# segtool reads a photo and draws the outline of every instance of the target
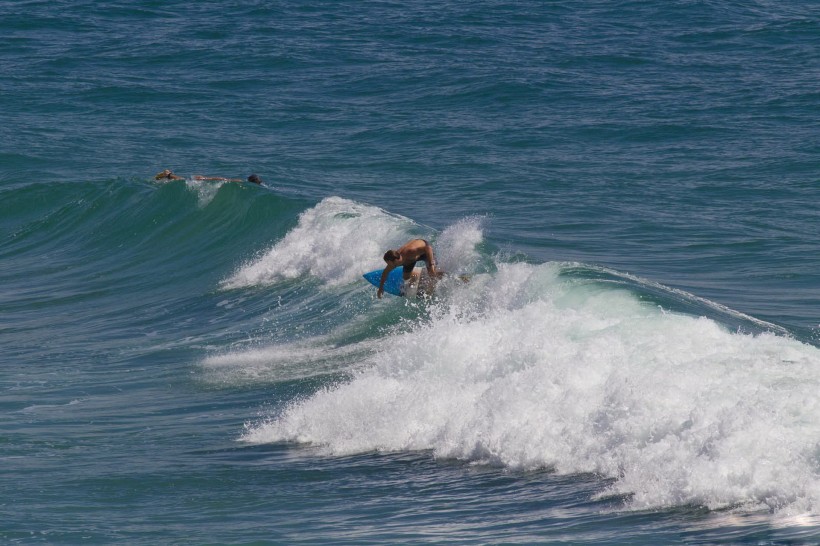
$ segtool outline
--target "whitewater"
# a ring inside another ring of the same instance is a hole
[[[632,509],[657,509],[683,505],[703,505],[713,509],[770,510],[779,514],[818,514],[820,444],[817,392],[820,388],[820,350],[774,331],[744,332],[721,323],[721,317],[695,316],[670,311],[618,282],[583,277],[577,271],[595,268],[576,263],[529,263],[504,260],[502,255],[481,256],[483,218],[469,218],[452,225],[433,238],[443,269],[472,274],[471,283],[445,282],[431,301],[388,300],[370,303],[374,309],[400,306],[416,308],[411,318],[384,329],[380,337],[342,345],[322,340],[299,347],[278,345],[207,357],[201,365],[221,380],[243,376],[289,378],[300,368],[345,376],[305,397],[282,405],[269,417],[249,423],[240,440],[252,444],[287,442],[315,446],[330,456],[374,452],[429,451],[436,459],[456,459],[514,470],[548,469],[561,474],[591,473],[614,481],[599,495],[623,497]],[[301,213],[297,227],[222,282],[225,291],[240,286],[269,285],[299,276],[315,276],[324,290],[348,290],[366,299],[373,296],[355,273],[377,265],[372,256],[424,228],[378,208],[332,197]],[[326,259],[332,250],[355,238],[346,259],[365,265],[357,269]],[[705,315],[716,308],[700,301]],[[352,354],[362,362],[346,364]]]

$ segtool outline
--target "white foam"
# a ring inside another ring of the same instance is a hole
[[[434,251],[438,267],[445,272],[463,273],[474,272],[480,258],[477,247],[483,240],[483,231],[482,227],[483,217],[470,217],[459,221],[445,229],[435,240]]]
[[[768,508],[782,513],[819,514],[820,502],[820,350],[773,334],[754,336],[731,333],[711,320],[668,313],[640,302],[627,292],[562,280],[556,265],[501,264],[496,275],[477,275],[469,285],[456,286],[427,321],[411,332],[397,335],[383,344],[390,352],[372,356],[350,382],[322,390],[287,407],[268,421],[249,427],[242,439],[255,443],[290,441],[319,445],[332,455],[382,450],[433,450],[436,456],[486,462],[510,468],[552,468],[561,473],[594,472],[617,479],[607,494],[628,494],[637,509],[694,503],[715,508],[736,505]]]
[[[259,285],[267,285],[286,279],[292,279],[311,275],[330,285],[343,284],[358,280],[363,272],[383,266],[382,256],[386,250],[402,243],[413,224],[408,219],[388,213],[380,208],[366,205],[338,197],[329,197],[301,214],[297,226],[261,256],[242,266],[229,278],[222,282],[223,288],[235,288]]]
[[[251,262],[244,264],[229,278],[223,281],[222,287],[230,289],[258,285],[269,285],[283,280],[312,276],[331,286],[360,281],[362,273],[385,266],[382,257],[386,250],[398,247],[419,231],[419,227],[407,218],[387,212],[380,208],[337,197],[329,197],[301,214],[297,226],[269,249]],[[476,247],[482,240],[481,219],[476,217],[462,220],[444,230],[434,243],[437,261],[443,270],[464,272],[475,267],[479,257]]]

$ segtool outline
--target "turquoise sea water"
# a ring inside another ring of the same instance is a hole
[[[72,2],[0,1],[0,543],[548,544],[812,544],[820,542],[820,95],[820,7],[814,2],[617,1],[613,2]],[[470,284],[446,280],[431,301],[379,300],[360,274],[380,266],[382,253],[415,236],[432,240],[443,269],[471,275]],[[258,172],[265,186],[196,180],[195,174],[242,178]],[[186,178],[168,183],[152,180],[165,167]]]

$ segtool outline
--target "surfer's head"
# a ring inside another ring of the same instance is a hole
[[[401,259],[400,253],[396,250],[389,250],[384,254],[383,258],[385,262],[389,263],[397,261]]]
[[[165,169],[165,170],[155,175],[155,180],[165,179],[169,179],[173,177],[174,176],[171,170],[167,169]]]
[[[251,174],[247,179],[249,182],[262,185],[262,181],[259,176],[255,174]]]

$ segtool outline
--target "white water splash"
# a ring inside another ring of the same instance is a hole
[[[272,284],[282,280],[313,276],[332,286],[359,281],[362,273],[385,266],[382,257],[386,250],[398,247],[409,239],[417,236],[418,226],[407,218],[389,213],[379,208],[336,197],[329,197],[301,214],[297,225],[271,248],[249,263],[244,264],[229,278],[223,281],[222,287],[227,289]],[[474,264],[478,256],[474,248],[482,239],[479,219],[466,219],[444,230],[435,244],[436,256],[445,270],[463,270],[466,264]]]
[[[673,314],[640,302],[631,293],[597,285],[578,285],[560,278],[558,265],[500,264],[497,275],[477,275],[469,285],[455,286],[430,320],[411,332],[393,336],[383,344],[390,351],[369,358],[366,368],[345,384],[325,388],[307,399],[296,401],[268,421],[248,428],[243,440],[253,443],[291,441],[322,446],[330,455],[373,451],[432,450],[437,457],[485,462],[518,469],[551,468],[560,473],[593,472],[616,479],[607,494],[628,495],[636,509],[696,504],[717,508],[736,505],[790,514],[820,513],[820,349],[768,333],[756,336],[731,333],[710,319]]]
[[[435,257],[439,268],[443,271],[457,273],[473,273],[480,258],[477,247],[483,240],[482,217],[470,217],[462,220],[447,228],[436,238],[434,246]]]
[[[409,219],[390,214],[380,208],[366,205],[338,197],[329,197],[301,214],[297,226],[266,252],[251,262],[243,265],[229,278],[222,282],[223,288],[235,288],[259,285],[267,285],[286,279],[292,279],[312,275],[331,285],[348,283],[358,279],[364,271],[378,267],[382,264],[381,257],[386,250],[401,243],[413,225]]]

